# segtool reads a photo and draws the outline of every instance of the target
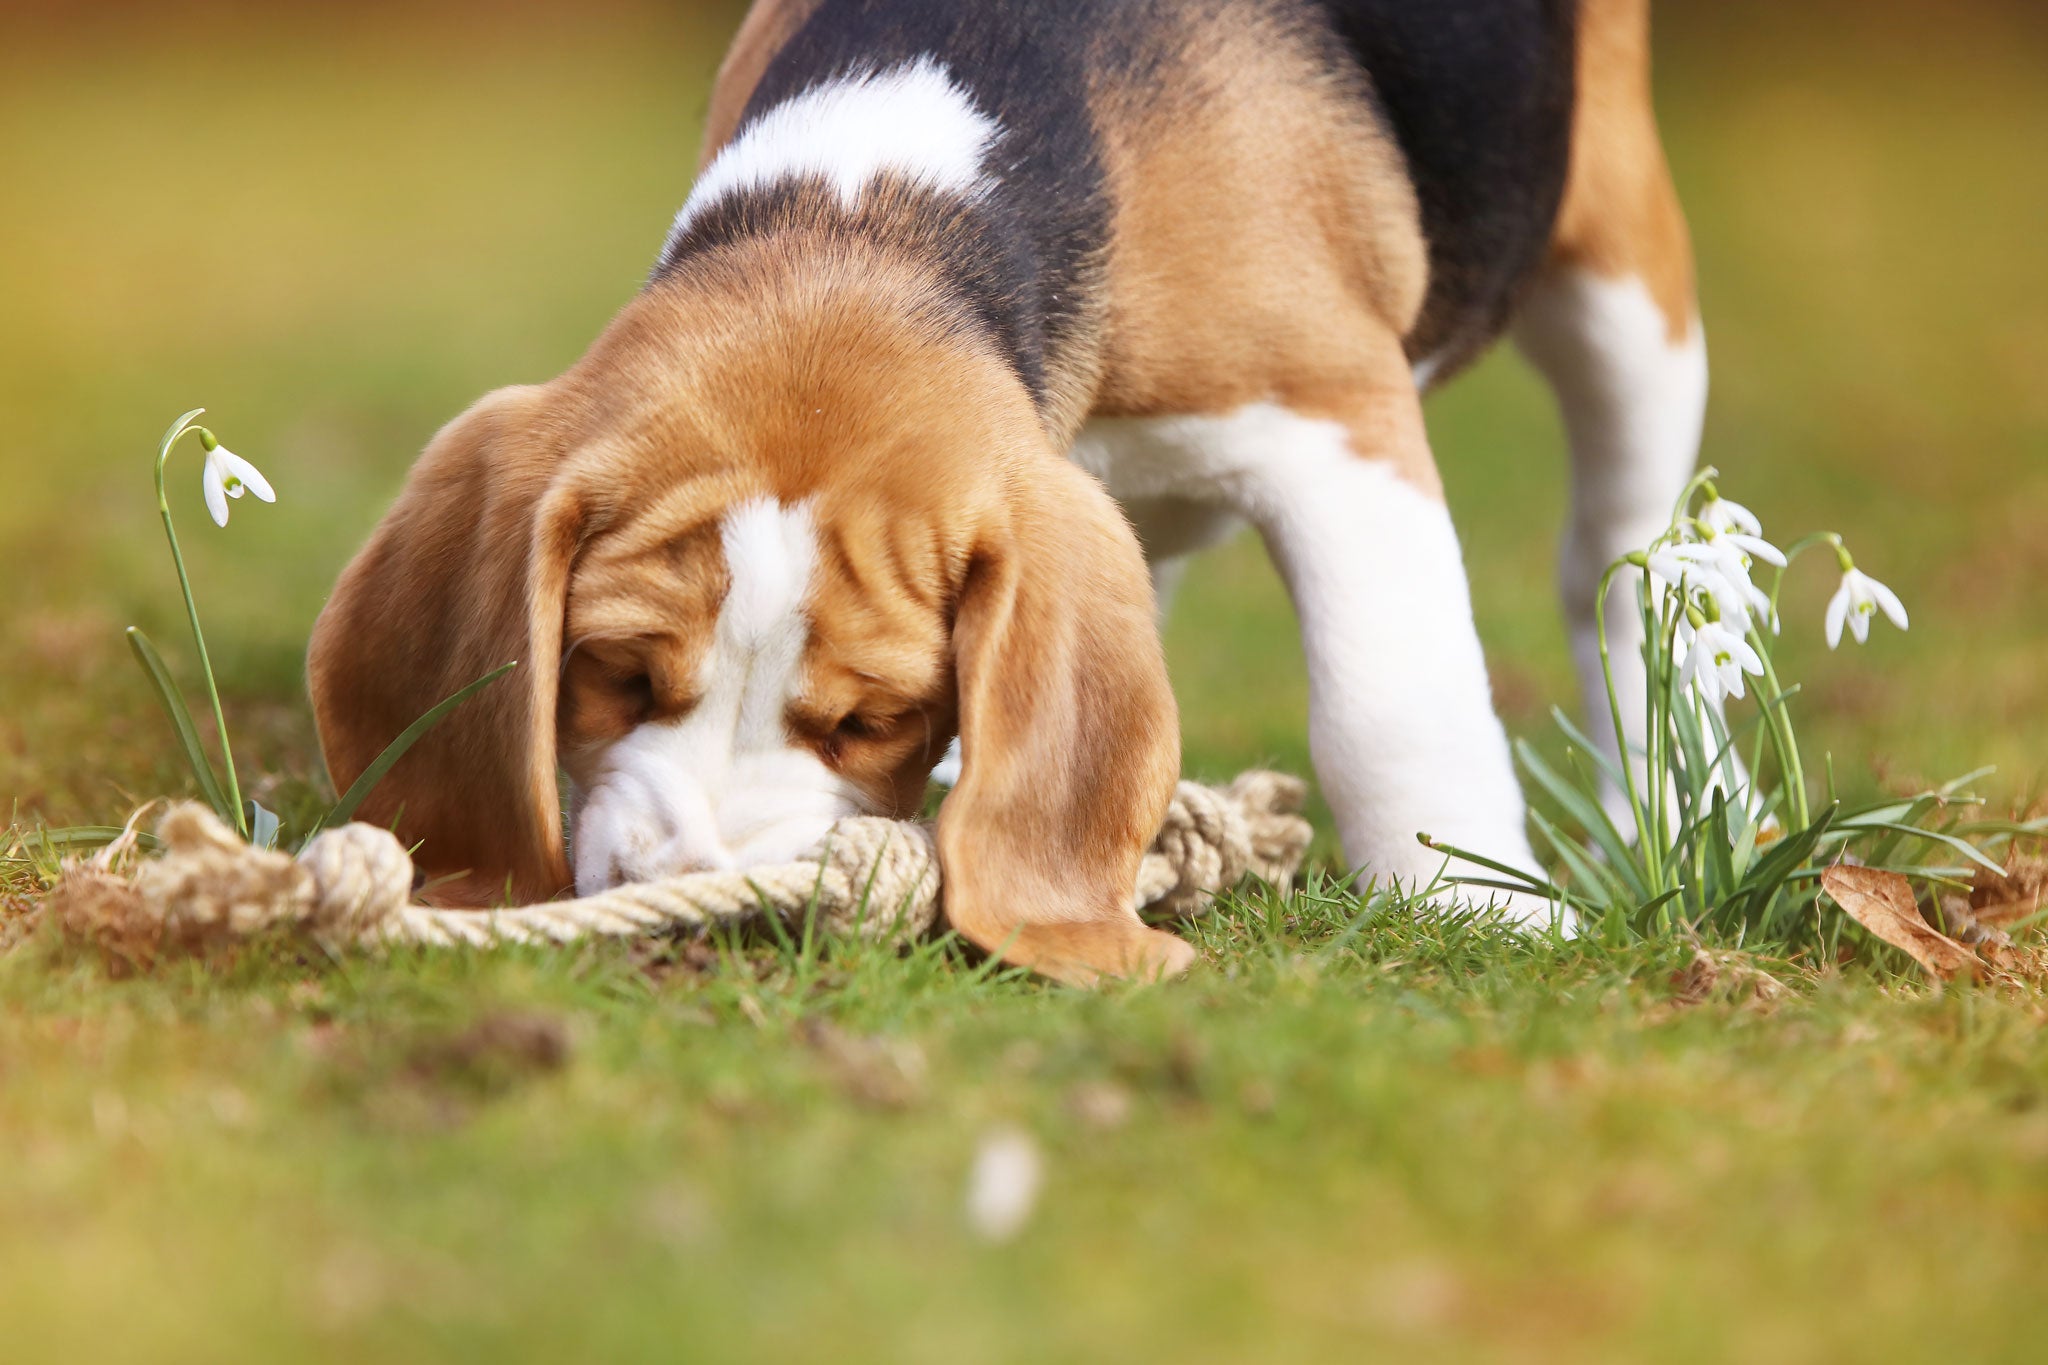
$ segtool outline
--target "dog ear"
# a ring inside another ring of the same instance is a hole
[[[452,878],[437,888],[437,898],[456,905],[545,899],[569,885],[556,772],[555,717],[567,580],[584,517],[573,491],[558,481],[562,454],[543,434],[543,388],[505,388],[485,397],[439,432],[413,469],[398,500],[342,576],[313,631],[308,660],[309,687],[327,767],[338,791],[347,787],[403,729],[444,698],[509,660],[519,666],[450,712],[394,766],[359,808],[358,818],[394,828],[430,878]]]
[[[1086,985],[1106,977],[1155,977],[1183,971],[1194,955],[1184,941],[1144,927],[1131,905],[1137,867],[1165,812],[1179,769],[1178,719],[1157,632],[1150,581],[1134,534],[1100,484],[1064,460],[1048,458],[1024,471],[972,554],[955,614],[953,637],[962,752],[961,776],[939,812],[938,831],[946,912],[952,926],[973,944],[1057,979]]]

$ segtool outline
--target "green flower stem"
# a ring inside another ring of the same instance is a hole
[[[155,468],[155,483],[160,514],[169,544],[215,723],[225,771],[227,791],[237,831],[246,839],[249,835],[248,821],[242,802],[221,701],[199,619],[189,577],[174,528],[166,489],[165,472],[168,459],[177,441],[194,427],[195,419],[204,412],[203,408],[189,411],[170,426],[161,442]]]
[[[1764,680],[1770,690],[1772,703],[1760,707],[1780,765],[1792,816],[1791,829],[1803,830],[1812,822],[1802,758],[1787,707],[1776,703],[1784,694],[1776,674],[1769,646],[1758,627],[1752,626],[1750,637],[1764,667]]]
[[[1672,842],[1672,804],[1666,794],[1677,790],[1672,775],[1674,710],[1678,681],[1671,667],[1681,611],[1658,608],[1654,615],[1650,614],[1646,581],[1645,604],[1646,622],[1657,627],[1654,637],[1657,647],[1646,660],[1646,679],[1655,682],[1649,689],[1650,733],[1655,736],[1648,776],[1652,789],[1657,795],[1651,808],[1659,857],[1659,889],[1674,890],[1678,884],[1666,885],[1662,877],[1663,855]],[[1667,593],[1665,606],[1672,601]]]
[[[1598,646],[1605,686],[1624,783],[1636,825],[1639,849],[1648,866],[1654,866],[1655,857],[1645,816],[1645,811],[1634,773],[1634,763],[1630,753],[1612,666],[1606,617],[1606,602],[1614,580],[1619,573],[1633,566],[1625,558],[1609,566],[1600,579],[1596,594],[1596,619]]]

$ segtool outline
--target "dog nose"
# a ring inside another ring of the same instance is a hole
[[[627,843],[611,850],[603,880],[605,890],[628,884],[649,882],[701,872],[729,870],[738,864],[722,845],[693,838],[673,837],[659,842]]]
[[[722,850],[715,853],[694,848],[672,859],[664,875],[677,876],[705,872],[730,870],[735,864],[734,859]]]

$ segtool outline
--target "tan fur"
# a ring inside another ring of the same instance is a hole
[[[1665,159],[1651,98],[1650,0],[1580,0],[1578,95],[1572,135],[1571,170],[1554,234],[1552,261],[1556,266],[1585,269],[1608,278],[1640,278],[1666,318],[1670,341],[1678,344],[1690,334],[1696,316],[1693,255],[1687,225]]]
[[[967,939],[1063,980],[1179,971],[1192,955],[1184,943],[1144,928],[1126,903],[1140,856],[1166,806],[1178,768],[1178,729],[1137,544],[1107,495],[1049,444],[1028,394],[992,351],[963,342],[912,269],[869,247],[797,236],[719,258],[636,299],[573,370],[547,386],[494,394],[437,438],[316,626],[309,677],[333,780],[346,785],[398,730],[443,695],[510,657],[520,672],[450,716],[379,788],[362,813],[401,832],[454,903],[547,897],[567,884],[554,776],[559,744],[592,744],[690,704],[695,664],[725,589],[716,521],[734,503],[757,495],[812,503],[821,549],[803,688],[787,723],[886,814],[915,814],[930,763],[960,725],[968,764],[939,821],[949,915]]]
[[[1053,361],[1046,412],[918,269],[919,245],[951,224],[879,183],[861,198],[894,249],[809,230],[801,194],[745,245],[704,254],[633,301],[575,368],[548,385],[493,394],[439,435],[321,617],[310,654],[310,683],[333,778],[346,785],[400,729],[442,697],[508,658],[521,669],[460,710],[393,771],[363,813],[396,826],[457,904],[552,896],[567,884],[555,763],[690,707],[704,644],[729,582],[717,525],[728,508],[755,496],[811,503],[821,551],[802,686],[786,725],[884,814],[914,813],[932,757],[958,730],[966,768],[939,816],[947,915],[968,941],[1064,981],[1179,972],[1193,950],[1141,924],[1126,903],[1134,872],[1178,773],[1178,729],[1136,538],[1103,489],[1064,458],[1087,417],[1220,413],[1258,401],[1343,423],[1355,449],[1440,497],[1404,345],[1429,288],[1427,253],[1402,155],[1362,99],[1326,71],[1306,35],[1255,19],[1189,29],[1176,82],[1092,92],[1116,216],[1083,312],[1095,324]],[[1644,278],[1677,334],[1690,325],[1691,257],[1648,105],[1647,0],[1585,0],[1573,164],[1552,261]],[[814,11],[818,0],[760,0],[727,55],[707,119],[706,160],[729,140],[772,57]]]
[[[1105,367],[1095,409],[1104,415],[1222,413],[1250,402],[1269,401],[1352,426],[1358,450],[1396,460],[1405,476],[1425,490],[1440,486],[1426,447],[1379,439],[1380,395],[1413,388],[1400,340],[1413,327],[1427,291],[1427,256],[1414,195],[1399,150],[1351,92],[1322,76],[1317,56],[1299,35],[1262,24],[1231,31],[1205,26],[1209,46],[1188,53],[1187,85],[1169,92],[1112,87],[1095,98],[1116,210],[1108,262]]]
[[[327,764],[337,789],[346,788],[401,730],[443,698],[506,661],[520,667],[471,700],[401,759],[358,811],[360,818],[397,827],[436,846],[428,867],[456,880],[439,889],[455,903],[488,903],[509,891],[522,898],[551,896],[567,885],[553,757],[556,663],[569,564],[585,509],[573,488],[552,478],[553,437],[545,390],[506,388],[483,399],[434,438],[372,540],[347,568],[315,627],[309,653],[309,683]]]

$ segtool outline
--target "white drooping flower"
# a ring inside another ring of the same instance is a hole
[[[1711,705],[1730,697],[1740,699],[1745,695],[1744,673],[1762,676],[1764,669],[1760,656],[1742,636],[1722,621],[1703,621],[1688,631],[1680,631],[1676,646],[1679,665],[1678,683],[1681,690],[1692,686]]]
[[[1689,599],[1692,592],[1703,592],[1712,599],[1718,614],[1745,630],[1753,613],[1768,621],[1772,616],[1770,600],[1749,578],[1747,561],[1739,547],[1728,543],[1725,537],[1712,541],[1692,541],[1662,546],[1650,552],[1645,563],[1651,573],[1674,587]]]
[[[1748,508],[1732,500],[1717,495],[1702,503],[1697,519],[1706,527],[1716,533],[1734,532],[1751,537],[1762,538],[1761,522]],[[1773,562],[1783,563],[1781,559]]]
[[[1034,1210],[1042,1181],[1042,1165],[1038,1147],[1028,1133],[1003,1127],[986,1134],[980,1142],[970,1173],[966,1195],[966,1215],[971,1228],[984,1239],[994,1242],[1008,1241],[1022,1230]]]
[[[203,494],[210,514],[218,526],[225,527],[229,518],[228,497],[239,498],[246,492],[253,492],[261,501],[275,502],[275,493],[263,475],[251,463],[214,441],[210,442],[202,435],[202,443],[206,448],[205,466],[202,477]]]
[[[1908,628],[1907,612],[1899,598],[1889,587],[1845,562],[1842,580],[1826,609],[1825,626],[1827,643],[1831,649],[1838,647],[1845,619],[1857,643],[1867,641],[1871,618],[1879,608],[1900,631]]]
[[[1698,557],[1714,564],[1726,584],[1743,600],[1751,614],[1766,622],[1774,633],[1778,625],[1771,597],[1752,581],[1750,573],[1754,560],[1762,560],[1779,568],[1786,567],[1786,557],[1778,548],[1762,538],[1739,532],[1713,533],[1699,543]]]

